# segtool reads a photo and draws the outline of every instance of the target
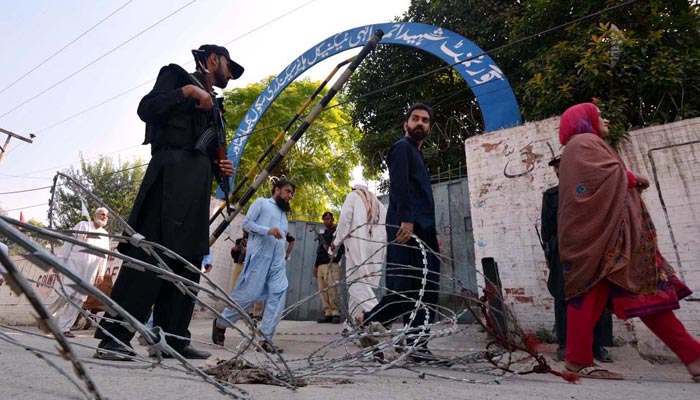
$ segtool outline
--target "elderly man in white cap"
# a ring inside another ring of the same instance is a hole
[[[61,250],[59,257],[72,272],[77,275],[84,281],[92,283],[99,272],[106,268],[107,258],[106,254],[99,254],[79,245],[66,242]],[[61,283],[65,292],[63,296],[59,295],[48,307],[49,312],[56,319],[61,332],[68,337],[73,337],[70,328],[76,320],[83,303],[88,295],[77,291],[72,281],[65,279],[61,279]],[[106,208],[100,207],[94,212],[92,221],[81,221],[72,230],[85,233],[73,233],[74,237],[90,245],[109,250],[109,242],[108,233],[104,228],[108,221],[108,212]],[[45,329],[40,323],[41,330]]]
[[[381,276],[381,272],[385,256],[385,247],[387,240],[386,230],[384,225],[386,218],[386,208],[366,186],[357,183],[348,195],[342,207],[332,248],[338,248],[341,243],[345,245],[346,267],[346,280],[348,284],[348,310],[351,316],[356,317],[363,313],[372,310],[378,303],[374,289],[378,286]]]

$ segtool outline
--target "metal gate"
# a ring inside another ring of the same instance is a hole
[[[443,240],[444,247],[442,254],[452,261],[442,263],[440,272],[454,280],[442,276],[440,284],[441,294],[439,300],[441,306],[457,311],[464,309],[462,302],[450,293],[459,293],[461,286],[476,293],[477,287],[473,236],[469,201],[468,182],[466,177],[463,179],[433,184],[437,229]],[[287,264],[287,273],[289,284],[287,299],[287,307],[307,298],[318,291],[317,280],[313,278],[312,272],[318,244],[314,228],[321,229],[324,224],[300,221],[289,221],[289,231],[296,239],[295,247]],[[316,296],[305,301],[286,316],[287,320],[315,320],[321,317],[322,313],[320,298]],[[459,322],[468,322],[472,320],[471,315],[465,315]],[[383,195],[382,201],[386,203],[389,199]],[[462,285],[455,284],[455,280],[460,281]],[[345,303],[342,298],[340,303]]]
[[[289,221],[289,233],[296,238],[295,246],[287,263],[286,270],[289,283],[286,303],[288,307],[311,296],[318,291],[317,281],[313,276],[312,272],[316,257],[318,243],[314,228],[322,229],[323,223],[316,223],[300,221]],[[306,321],[319,319],[323,313],[320,298],[316,296],[305,301],[298,307],[288,314],[285,319]]]

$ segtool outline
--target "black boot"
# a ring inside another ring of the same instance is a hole
[[[133,357],[137,355],[130,348],[120,344],[113,340],[109,339],[105,339],[100,342],[97,350],[94,356],[94,358],[111,361],[133,361]]]

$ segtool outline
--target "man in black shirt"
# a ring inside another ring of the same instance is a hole
[[[225,48],[214,45],[204,45],[199,48],[205,52],[207,72],[202,70],[189,74],[177,64],[171,64],[161,69],[153,89],[140,101],[137,114],[146,124],[145,144],[150,144],[152,156],[138,193],[128,222],[144,239],[161,244],[185,258],[193,265],[199,267],[203,258],[209,251],[209,203],[212,180],[212,169],[218,168],[223,176],[232,176],[233,166],[230,160],[218,161],[215,151],[216,143],[211,143],[205,150],[197,150],[195,146],[202,133],[212,125],[213,87],[225,88],[229,80],[239,78],[244,69],[232,60]],[[190,334],[188,328],[194,308],[194,299],[152,272],[127,268],[122,269],[113,287],[111,298],[138,320],[145,322],[153,306],[154,326],[160,326],[165,332],[185,338],[166,337],[168,344],[186,358],[201,359],[209,357],[209,353],[195,349],[189,345]],[[129,360],[133,352],[110,337],[110,334],[128,346],[135,333],[122,324],[120,316],[109,314],[116,322],[103,320],[94,337],[101,339],[96,357],[111,360]],[[192,281],[199,282],[199,273],[188,269],[180,262],[168,257],[161,257],[173,272]],[[157,262],[139,247],[128,242],[119,244],[119,252],[153,264]]]
[[[440,239],[437,235],[433,195],[429,175],[421,150],[424,140],[430,132],[433,116],[431,107],[419,103],[409,107],[403,127],[405,135],[391,146],[387,160],[389,171],[389,205],[386,218],[387,240],[399,243],[389,245],[387,249],[386,293],[378,304],[370,311],[364,313],[359,322],[367,324],[375,321],[387,326],[399,317],[403,318],[404,323],[409,323],[411,311],[415,308],[416,303],[406,298],[418,300],[422,284],[423,270],[427,266],[427,279],[422,298],[423,304],[410,324],[413,333],[419,333],[419,326],[434,321],[437,311],[440,264],[439,259],[429,251],[439,253],[441,246]],[[427,348],[427,341],[409,335],[407,344],[415,347],[412,354],[413,360],[417,362],[436,360]],[[425,260],[418,244],[411,234],[415,235],[428,246]]]
[[[322,216],[325,228],[318,236],[319,244],[317,250],[317,255],[313,271],[313,275],[317,278],[319,293],[322,303],[324,311],[324,316],[317,320],[318,323],[330,323],[337,324],[341,322],[339,304],[339,289],[338,284],[340,277],[338,264],[344,253],[344,246],[340,247],[335,257],[331,260],[329,253],[330,246],[334,239],[334,235],[336,228],[333,214],[327,210]]]

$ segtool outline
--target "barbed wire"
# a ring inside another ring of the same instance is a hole
[[[411,302],[408,310],[396,317],[405,323],[386,327],[376,323],[361,325],[354,320],[355,311],[341,301],[341,311],[346,320],[343,332],[279,332],[279,337],[308,336],[326,337],[307,351],[304,357],[286,358],[275,350],[269,353],[262,350],[256,339],[262,335],[257,325],[223,288],[182,257],[162,246],[144,239],[134,243],[135,230],[115,214],[127,235],[102,234],[117,242],[129,241],[154,259],[153,264],[83,242],[72,235],[89,233],[75,230],[60,232],[34,226],[6,217],[0,217],[0,231],[27,252],[25,258],[44,271],[55,270],[60,276],[58,286],[41,284],[51,288],[51,298],[61,297],[99,330],[133,351],[132,360],[193,375],[231,398],[250,398],[250,394],[237,386],[245,376],[243,369],[255,371],[265,377],[263,382],[291,388],[339,375],[352,377],[397,368],[416,373],[414,356],[420,351],[421,343],[430,344],[435,354],[421,364],[421,373],[444,379],[476,384],[492,384],[513,375],[534,371],[549,373],[551,369],[540,355],[528,347],[525,335],[509,310],[495,308],[486,296],[480,297],[461,281],[453,276],[428,270],[428,257],[438,257],[442,263],[465,264],[433,250],[414,234],[412,245],[366,240],[356,234],[358,227],[340,241],[361,240],[377,248],[373,255],[394,246],[418,249],[422,256],[422,266],[388,265],[401,270],[392,276],[419,280],[418,296],[390,290],[379,283],[372,286],[375,292],[396,295],[400,302]],[[168,345],[167,338],[188,339],[195,343],[212,346],[212,342],[180,337],[163,331],[158,327],[148,329],[93,285],[73,273],[70,266],[27,237],[26,234],[69,244],[89,252],[122,260],[122,267],[147,271],[173,284],[214,317],[229,321],[218,310],[222,304],[238,313],[243,323],[230,324],[236,334],[229,336],[233,345],[215,346],[226,354],[229,359],[205,370],[197,368]],[[368,284],[366,277],[378,280],[381,269],[365,274],[359,269],[372,262],[371,257],[356,266],[350,266],[343,271],[345,276],[322,291],[317,291],[286,307],[283,317],[313,301],[324,292],[338,290],[344,299],[353,284]],[[495,338],[482,348],[464,350],[450,346],[450,341],[439,340],[469,333],[469,327],[460,326],[457,321],[469,314],[485,333]],[[140,349],[119,341],[100,326],[99,320],[108,320],[136,331],[146,345],[147,355],[139,354]],[[95,297],[104,305],[105,316],[82,310],[82,302],[78,303],[64,292],[61,285],[66,285]],[[25,279],[10,259],[2,258],[2,264],[9,267],[5,277],[13,291],[31,296],[37,300],[33,306],[42,308],[40,298],[29,285],[19,289],[17,283]],[[97,348],[65,339],[52,317],[45,311],[38,312],[41,323],[52,328],[53,337],[69,349],[74,346]],[[94,380],[83,366],[76,375],[85,382],[86,388],[79,387],[86,398],[101,398]],[[423,302],[427,294],[448,294],[460,304],[456,309]],[[183,278],[170,269],[164,259],[175,259],[189,271],[199,274],[202,283]],[[7,342],[22,347],[44,359],[50,354],[42,350],[0,337]],[[58,354],[78,365],[88,361],[66,350]],[[174,369],[161,363],[164,355],[178,359],[180,366]],[[493,318],[503,318],[509,322],[505,332],[494,328]],[[53,362],[46,362],[77,385],[68,372]],[[84,196],[99,206],[109,207],[88,191]],[[430,289],[440,282],[453,290]],[[485,285],[480,289],[488,294],[489,280],[481,276]],[[468,376],[474,373],[484,375],[483,380]],[[80,190],[87,191],[78,182],[70,182]]]

